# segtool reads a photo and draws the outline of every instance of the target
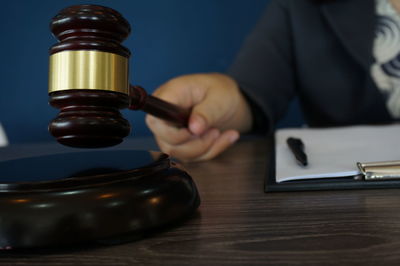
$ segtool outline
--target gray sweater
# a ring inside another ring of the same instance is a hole
[[[249,36],[235,61],[228,72],[239,84],[252,106],[256,128],[265,131],[271,130],[279,119],[284,115],[293,96],[298,96],[307,123],[313,127],[338,126],[361,124],[387,123],[393,120],[386,109],[385,96],[377,88],[370,75],[370,68],[374,61],[372,50],[376,18],[374,0],[341,0],[323,1],[301,0],[272,0],[258,24]]]

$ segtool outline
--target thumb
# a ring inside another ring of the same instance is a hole
[[[217,122],[223,114],[223,108],[220,108],[225,104],[220,102],[216,103],[211,100],[206,98],[201,102],[193,107],[192,112],[189,119],[189,125],[188,127],[190,132],[195,135],[201,135],[211,128],[219,128]]]
[[[190,115],[188,128],[191,133],[198,136],[204,134],[202,133],[206,132],[209,127],[208,123],[205,117],[202,115],[198,113],[197,113],[193,110],[191,115]]]

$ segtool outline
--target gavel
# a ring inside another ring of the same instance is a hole
[[[131,30],[130,24],[120,13],[108,7],[93,5],[78,5],[62,9],[52,20],[50,26],[52,33],[60,41],[50,48],[49,79],[49,101],[50,105],[60,110],[58,116],[49,123],[49,131],[61,144],[74,147],[87,148],[96,148],[112,146],[121,143],[124,137],[128,136],[131,128],[129,122],[120,114],[120,109],[128,108],[134,110],[142,110],[150,114],[167,121],[179,127],[186,127],[190,111],[147,94],[142,87],[129,85],[129,63],[130,51],[120,44],[127,38]]]

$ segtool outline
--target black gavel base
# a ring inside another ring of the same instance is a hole
[[[152,230],[176,223],[189,216],[198,208],[200,201],[197,189],[191,177],[171,161],[167,155],[158,152],[123,150],[104,150],[67,153],[0,161],[0,249],[45,247],[54,247],[93,243],[112,243],[124,239],[134,238]]]

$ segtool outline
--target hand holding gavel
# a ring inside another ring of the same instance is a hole
[[[136,110],[140,109],[159,118],[166,120],[179,127],[186,127],[190,111],[147,94],[144,89],[138,86],[129,85],[128,70],[130,51],[120,44],[130,34],[130,24],[116,11],[106,7],[91,5],[78,5],[61,10],[52,20],[50,28],[59,41],[50,50],[49,99],[49,103],[60,110],[58,116],[49,123],[49,131],[60,143],[68,146],[89,148],[104,147],[119,144],[130,132],[129,122],[123,118],[119,110],[125,108]]]

